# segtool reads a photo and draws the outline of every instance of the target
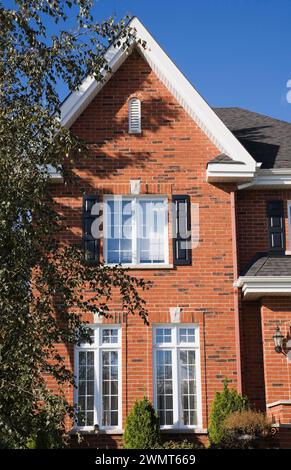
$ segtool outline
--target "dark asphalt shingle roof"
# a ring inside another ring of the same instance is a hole
[[[218,116],[252,156],[258,162],[262,162],[261,168],[291,168],[291,123],[283,121],[267,116],[237,107],[231,108],[212,108]]]
[[[215,163],[220,164],[218,163],[229,164],[244,164],[244,162],[236,161],[235,161],[230,157],[227,155],[223,153],[221,153],[213,158],[213,159],[208,162],[211,163]]]
[[[273,276],[279,277],[286,276],[291,276],[291,256],[287,255],[269,255],[265,254],[254,261],[252,265],[242,274],[245,276],[264,276],[262,277]]]

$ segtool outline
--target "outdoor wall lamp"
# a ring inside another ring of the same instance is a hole
[[[283,349],[283,341],[284,337],[281,332],[279,326],[277,326],[275,333],[273,336],[274,343],[275,347],[275,351],[278,353],[281,353]]]

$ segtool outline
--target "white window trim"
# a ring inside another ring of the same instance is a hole
[[[87,344],[83,346],[75,346],[74,357],[74,372],[76,384],[78,384],[79,378],[79,357],[78,353],[81,351],[95,351],[94,362],[95,375],[94,394],[94,424],[91,426],[78,426],[76,422],[72,428],[77,431],[93,431],[97,423],[101,431],[113,430],[117,432],[122,430],[122,329],[120,324],[108,324],[104,325],[88,324],[88,328],[91,328],[97,331],[95,344]],[[102,366],[101,356],[103,350],[119,350],[118,359],[118,426],[101,426],[103,413],[102,404]],[[113,328],[118,330],[118,343],[106,343],[102,346],[102,331],[106,329],[113,329]],[[78,406],[78,388],[74,388],[74,406]]]
[[[125,268],[152,269],[171,268],[174,266],[169,264],[169,214],[168,197],[165,195],[147,195],[138,195],[134,196],[126,195],[125,196],[119,195],[104,195],[103,200],[103,211],[104,215],[103,219],[104,229],[104,237],[103,252],[105,265],[112,266],[119,266],[115,263],[107,263],[107,253],[108,249],[107,244],[107,201],[114,200],[116,201],[123,200],[133,201],[133,205],[134,221],[132,231],[132,252],[132,263],[122,263],[121,266]],[[138,256],[137,237],[136,229],[138,225],[138,221],[135,215],[135,209],[137,200],[147,200],[151,199],[162,199],[165,206],[165,216],[164,239],[164,263],[141,263],[137,261]]]
[[[156,351],[160,349],[166,349],[168,348],[174,350],[172,370],[173,372],[173,420],[175,424],[171,425],[164,425],[160,426],[161,430],[188,430],[202,429],[202,410],[201,387],[201,376],[200,353],[200,332],[198,324],[188,323],[180,323],[175,325],[167,323],[162,324],[153,324],[153,388],[154,406],[157,410],[157,399],[156,386],[157,382],[156,359]],[[195,355],[196,361],[196,380],[197,402],[197,425],[185,425],[181,424],[181,417],[179,411],[179,407],[181,402],[180,397],[180,377],[178,365],[178,351],[181,349],[194,349],[196,353]],[[195,343],[190,344],[186,343],[177,344],[178,334],[180,328],[195,328]],[[155,340],[156,338],[155,332],[157,328],[171,328],[173,332],[172,337],[172,342],[170,343],[156,344]]]

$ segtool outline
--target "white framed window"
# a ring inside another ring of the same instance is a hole
[[[104,201],[104,219],[105,223],[104,232],[104,259],[107,264],[138,265],[163,265],[168,263],[168,202],[166,197],[150,196],[136,196],[132,197],[124,196],[105,196]]]
[[[77,387],[75,391],[75,401],[77,410],[76,415],[76,427],[81,430],[92,429],[98,424],[100,429],[121,429],[122,425],[121,368],[121,327],[117,325],[90,325],[89,328],[92,344],[87,343],[83,343],[75,348],[75,374]]]
[[[129,129],[129,133],[132,133],[137,134],[141,133],[141,101],[137,98],[134,97],[129,100],[128,111]]]
[[[201,403],[200,353],[199,342],[199,326],[191,324],[185,324],[173,325],[166,324],[153,326],[153,357],[154,379],[154,405],[159,415],[161,428],[202,428]]]

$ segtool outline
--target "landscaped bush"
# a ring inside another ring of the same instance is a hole
[[[228,380],[224,380],[224,387],[222,392],[217,392],[213,401],[211,409],[209,428],[209,438],[211,446],[219,445],[223,438],[224,430],[223,425],[225,420],[231,413],[248,409],[248,402],[247,398],[242,396],[234,389],[228,389]]]
[[[186,439],[182,441],[167,441],[155,447],[157,449],[195,449],[200,448],[203,446],[187,441]]]
[[[223,437],[220,445],[225,448],[252,448],[256,443],[256,439],[268,435],[271,425],[265,414],[263,413],[251,410],[242,410],[231,414],[224,420],[223,427]]]
[[[146,397],[141,400],[136,402],[132,410],[129,414],[126,421],[125,430],[123,438],[124,442],[124,448],[129,449],[152,449],[160,443],[160,429],[159,418],[150,401]]]

